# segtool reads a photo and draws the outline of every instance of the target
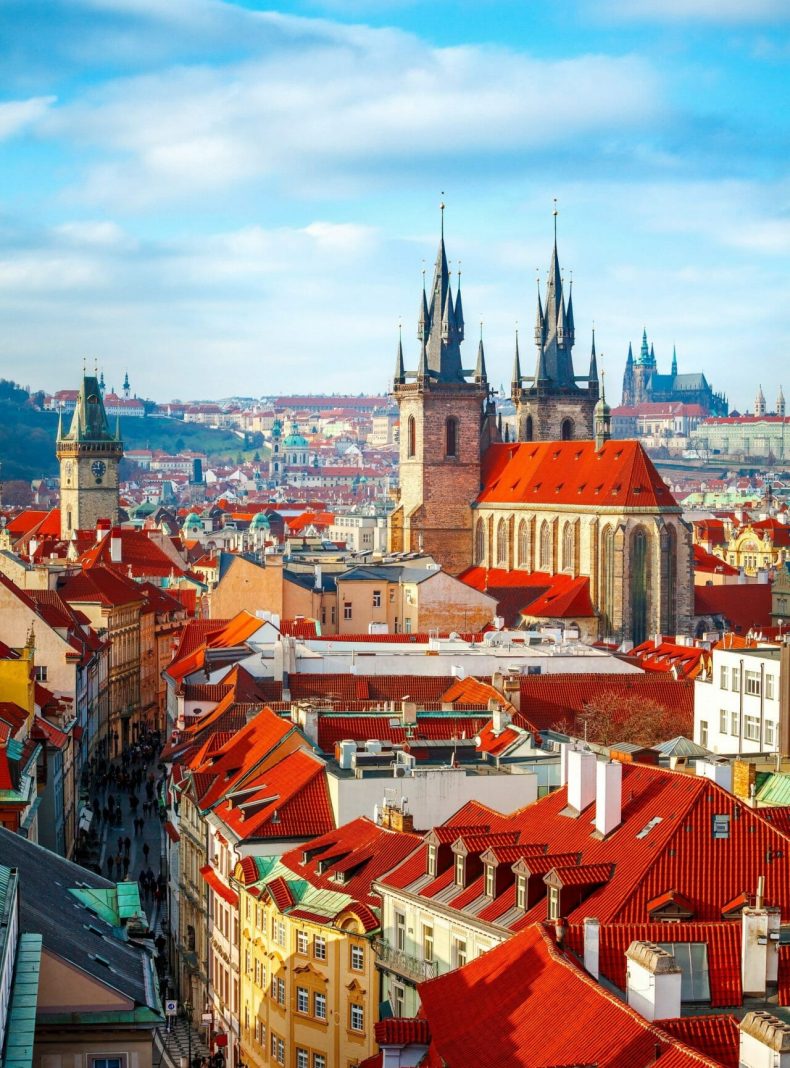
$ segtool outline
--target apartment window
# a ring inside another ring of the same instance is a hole
[[[351,1030],[360,1032],[364,1030],[364,1013],[362,1005],[352,1004],[351,1003],[349,1016],[350,1018],[350,1028]]]
[[[324,937],[316,935],[313,941],[313,954],[316,959],[321,960],[326,960],[326,941]]]
[[[755,671],[746,670],[744,678],[745,687],[745,691],[747,694],[760,696],[761,691],[761,684],[760,673]]]
[[[455,867],[455,879],[456,885],[463,887],[464,885],[464,874],[465,864],[464,857],[460,854],[456,856]]]
[[[344,603],[343,609],[344,611],[344,620],[352,620],[352,605],[349,603]]]
[[[326,1020],[326,995],[319,993],[314,993],[314,1015],[317,1019]]]
[[[699,744],[704,747],[708,747],[708,725],[707,721],[700,721],[699,726]]]
[[[252,958],[249,948],[245,952],[245,965],[244,969],[246,974],[251,974],[252,968]]]
[[[555,921],[559,919],[560,911],[560,897],[559,888],[555,887],[549,887],[548,908],[548,920]]]
[[[739,691],[741,683],[740,678],[741,673],[739,666],[733,666],[732,671],[731,687],[733,691]]]
[[[398,983],[394,983],[392,989],[392,1006],[396,1017],[402,1017],[404,1014],[405,1000],[405,987]]]
[[[397,950],[402,952],[405,951],[406,945],[406,926],[405,915],[396,912],[395,916],[396,938],[396,946]]]
[[[352,944],[350,950],[350,966],[352,970],[361,971],[364,969],[364,950],[362,946]]]
[[[729,725],[729,712],[726,710],[720,710],[720,734],[727,734]]]
[[[381,592],[380,590],[374,590],[372,595],[373,599],[373,608],[380,608],[382,603]]]
[[[775,697],[775,676],[768,674],[764,678],[765,686],[765,698],[773,700]]]
[[[297,1049],[296,1054],[296,1068],[309,1068],[309,1055],[307,1050],[303,1049]]]
[[[272,980],[272,995],[279,1005],[285,1007],[286,991],[285,980],[281,978],[277,978]]]
[[[453,968],[459,968],[465,966],[467,962],[467,943],[465,939],[455,938],[453,942]]]
[[[301,1013],[309,1013],[309,992],[307,988],[301,986],[297,988],[297,1011]]]
[[[760,741],[760,729],[759,718],[757,717],[746,715],[744,718],[744,736],[747,740],[756,741]]]
[[[297,952],[304,955],[308,954],[308,934],[304,931],[298,931],[296,936]]]
[[[775,731],[775,726],[774,721],[766,720],[764,725],[765,747],[768,748],[774,748],[776,744]]]
[[[277,919],[275,930],[273,934],[274,939],[279,946],[285,947],[286,943],[286,930],[284,921],[281,919]]]
[[[720,671],[720,689],[726,690],[728,686],[728,670],[727,666],[721,666]]]
[[[427,962],[432,962],[434,959],[434,930],[432,925],[423,925],[423,959]]]
[[[406,634],[412,634],[412,619],[408,616],[404,621],[404,630]]]
[[[493,898],[495,893],[495,871],[494,866],[489,864],[490,865],[486,865],[485,878],[485,893],[488,898]]]
[[[394,605],[395,600],[396,590],[394,586],[389,588],[389,603]]]
[[[127,1062],[125,1053],[121,1055],[93,1057],[89,1057],[89,1064],[90,1068],[126,1068]]]
[[[285,1044],[283,1039],[278,1038],[277,1043],[276,1060],[278,1064],[283,1065],[285,1064]]]
[[[731,728],[730,733],[735,737],[739,736],[740,728],[740,713],[737,711],[732,711],[730,716],[731,724]]]
[[[330,612],[331,616],[331,623],[333,626],[336,622],[336,610],[335,606],[331,606]]]
[[[527,881],[525,876],[519,875],[516,880],[516,903],[518,908],[522,909],[526,909],[526,895]]]
[[[312,1068],[326,1068],[326,1059],[323,1054],[313,1053],[313,1063]]]
[[[437,857],[437,851],[435,845],[432,844],[428,846],[428,874],[434,878],[436,877]]]
[[[47,681],[47,666],[40,665],[35,667],[35,677],[36,681],[43,683]],[[112,1062],[113,1058],[110,1058],[108,1062],[105,1058],[104,1060],[108,1063]],[[94,1063],[99,1063],[98,1061]]]

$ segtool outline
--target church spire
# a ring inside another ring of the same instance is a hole
[[[419,315],[418,320],[418,331],[417,335],[419,340],[426,341],[430,328],[430,315],[428,307],[425,286],[425,271],[423,268],[422,277],[423,281]]]
[[[575,340],[575,327],[573,311],[572,296],[572,287],[573,281],[571,272],[569,287],[569,293],[566,316],[566,333],[570,345],[573,345]]]
[[[518,330],[516,330],[514,362],[512,380],[512,392],[520,392],[522,379],[519,348]]]
[[[441,232],[430,295],[424,298],[424,306],[420,312],[419,335],[425,344],[427,366],[433,378],[440,382],[464,382],[459,342],[463,339],[462,309],[460,314],[454,305],[444,239],[444,202],[441,206]]]
[[[487,378],[483,339],[483,324],[481,319],[480,328],[480,335],[475,373],[475,380],[478,382],[486,382]]]
[[[676,351],[676,347],[677,346],[673,345],[673,355],[671,369],[671,376],[676,377],[678,373],[677,358]]]
[[[589,380],[590,385],[598,383],[597,356],[596,357],[595,335],[595,330],[593,326],[592,332],[591,355],[590,359]]]
[[[396,365],[394,381],[396,385],[405,383],[405,373],[402,343],[402,328],[399,323],[399,335],[396,359]]]
[[[457,283],[455,303],[455,325],[456,333],[459,342],[464,341],[464,323],[461,292],[461,279],[460,260],[457,275],[458,279]]]
[[[643,328],[643,333],[639,361],[642,364],[649,364],[649,350],[646,332],[646,328]]]
[[[540,346],[544,340],[545,324],[541,299],[540,290],[540,279],[538,274],[537,281],[537,307],[535,327],[535,343]]]

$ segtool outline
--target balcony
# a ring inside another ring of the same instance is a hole
[[[413,982],[420,982],[435,978],[438,974],[438,966],[437,962],[426,961],[415,957],[403,951],[397,949],[384,940],[376,940],[374,944],[377,966],[385,969]]]

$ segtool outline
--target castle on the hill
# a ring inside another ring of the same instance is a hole
[[[645,329],[639,355],[635,360],[630,342],[623,381],[622,402],[623,407],[634,407],[646,403],[679,403],[700,405],[709,416],[727,416],[729,409],[725,394],[715,393],[702,372],[678,374],[676,351],[674,347],[670,374],[659,374],[653,344],[649,345]]]
[[[577,378],[571,361],[575,332],[571,294],[565,299],[555,237],[545,301],[539,295],[535,335],[537,354],[535,375],[523,377],[517,348],[511,393],[517,408],[517,442],[502,441],[488,380],[482,337],[474,369],[464,369],[461,352],[464,325],[460,285],[453,296],[442,230],[430,294],[423,291],[418,319],[419,356],[416,371],[406,371],[402,342],[398,343],[393,391],[400,410],[400,488],[398,505],[389,519],[390,551],[430,553],[447,571],[496,598],[507,626],[527,626],[537,618],[573,625],[585,636],[642,641],[651,634],[685,632],[691,621],[692,561],[691,533],[676,502],[638,441],[610,441],[610,411],[599,385],[594,344],[588,374]]]

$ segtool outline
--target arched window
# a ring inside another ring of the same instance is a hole
[[[496,560],[497,566],[507,566],[508,560],[508,523],[501,517],[497,525],[496,546]]]
[[[650,588],[650,542],[646,531],[641,526],[633,532],[631,539],[630,565],[629,569],[631,614],[631,639],[636,646],[648,638]]]
[[[552,532],[549,522],[545,520],[541,528],[540,541],[540,570],[550,572],[553,570],[552,563]]]
[[[530,545],[529,544],[529,526],[527,520],[522,519],[519,524],[518,530],[517,553],[517,565],[521,568],[529,568]]]
[[[564,525],[562,547],[562,569],[566,571],[575,571],[575,531],[574,524],[569,521]]]
[[[451,458],[457,457],[458,433],[458,422],[455,417],[451,417],[446,420],[445,435],[445,453],[446,457]]]
[[[614,632],[613,625],[613,619],[615,595],[615,586],[614,565],[615,561],[614,542],[614,530],[608,526],[604,531],[601,539],[600,602],[602,633],[605,638],[612,637]]]
[[[531,415],[529,415],[526,420],[525,427],[525,441],[533,441],[533,419]]]
[[[70,508],[66,512],[67,524],[67,530],[72,531],[72,512]]]
[[[475,529],[475,546],[474,557],[476,563],[482,565],[485,561],[485,525],[483,519],[478,518]]]
[[[563,420],[561,424],[561,439],[565,441],[572,440],[574,435],[574,424],[573,420],[568,418]]]
[[[407,427],[407,456],[412,459],[416,454],[416,422],[414,416],[409,416]]]

